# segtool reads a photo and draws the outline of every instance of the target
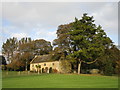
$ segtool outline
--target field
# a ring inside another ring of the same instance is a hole
[[[28,74],[22,74],[21,72],[21,74],[17,72],[3,72],[2,81],[2,87],[5,88],[118,88],[118,78],[114,76],[99,76],[93,75],[95,76],[91,75],[83,75],[67,74],[39,74],[39,76],[36,72],[36,74],[31,74],[30,72],[28,76]]]

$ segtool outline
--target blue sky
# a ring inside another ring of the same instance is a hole
[[[86,3],[80,2],[76,2],[78,3],[72,2],[73,3],[67,2],[56,3],[54,2],[45,2],[47,3],[39,2],[3,2],[2,5],[2,12],[2,16],[0,16],[0,18],[2,21],[2,29],[0,36],[2,36],[2,41],[0,41],[0,46],[2,46],[2,43],[6,41],[6,39],[12,37],[16,37],[19,39],[23,37],[30,37],[33,39],[44,39],[52,42],[56,37],[56,31],[58,26],[62,24],[66,24],[71,22],[75,20],[74,19],[76,16],[79,20],[80,19],[83,13],[88,13],[89,16],[94,16],[95,22],[97,25],[101,25],[107,34],[113,41],[117,46],[118,42],[118,3],[108,2],[110,3],[104,2],[84,2]]]

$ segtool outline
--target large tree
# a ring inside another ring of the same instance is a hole
[[[8,40],[4,43],[3,42],[2,49],[2,53],[7,56],[7,60],[8,60],[10,64],[11,60],[10,58],[14,57],[13,56],[14,51],[16,51],[18,44],[17,38],[13,37],[13,38],[6,39]]]
[[[25,70],[27,71],[30,64],[30,62],[35,55],[39,55],[48,54],[52,49],[51,43],[50,42],[43,39],[35,40],[31,40],[31,38],[29,38],[25,37],[27,38],[22,38],[19,42],[19,49],[18,49],[21,55],[20,56],[21,60],[23,61],[25,66]]]
[[[92,17],[88,16],[86,15],[88,14],[83,14],[83,16],[79,21],[76,17],[75,20],[75,22],[73,22],[73,26],[71,31],[69,32],[71,40],[71,44],[73,47],[72,46],[73,53],[72,51],[71,56],[72,56],[77,59],[78,65],[78,75],[80,72],[81,63],[85,63],[90,64],[96,61],[98,57],[102,56],[104,53],[105,49],[109,49],[112,45],[112,41],[111,40],[106,34],[100,25],[98,26],[97,27],[94,23],[93,16]]]
[[[33,48],[35,46],[33,46],[31,38],[27,37],[25,38],[23,38],[20,40],[19,41],[18,51],[22,53],[23,52],[30,52]]]
[[[57,39],[54,40],[53,43],[54,48],[53,55],[54,53],[53,58],[57,60],[58,60],[62,58],[64,58],[65,60],[66,56],[66,55],[70,54],[71,50],[70,37],[71,36],[67,33],[72,29],[72,23],[69,24],[59,25],[56,33],[57,35]]]
[[[71,24],[64,24],[66,25],[62,25],[58,26],[58,29],[56,35],[57,33],[57,40],[56,38],[53,42],[53,45],[58,47],[59,48],[64,51],[65,50],[67,50],[68,52],[70,45],[70,35],[68,33],[71,29]]]
[[[103,55],[105,50],[111,48],[113,44],[112,41],[106,34],[100,25],[99,26],[95,25],[93,18],[93,16],[91,17],[86,14],[83,14],[83,16],[79,21],[76,17],[74,22],[68,24],[62,25],[59,26],[57,32],[57,39],[54,40],[53,43],[54,46],[59,49],[58,51],[63,53],[69,55],[68,59],[75,58],[73,59],[77,61],[73,63],[79,64],[77,65],[73,65],[74,67],[78,66],[78,73],[80,73],[80,71],[81,63],[90,64],[91,64],[97,61],[97,57],[98,58]]]
[[[34,43],[34,51],[35,55],[39,55],[48,54],[52,51],[52,47],[51,42],[47,41],[43,39],[38,39],[40,40],[36,40],[32,43]]]
[[[28,68],[29,64],[30,66],[30,62],[34,56],[34,45],[33,40],[29,37],[24,37],[26,38],[21,38],[23,39],[19,40],[19,44],[18,51],[20,52],[19,55],[20,56],[18,60],[21,59],[21,60],[24,64],[25,65],[25,69],[27,72]]]

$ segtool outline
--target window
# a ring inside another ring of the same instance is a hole
[[[46,63],[44,63],[44,66],[46,66]]]

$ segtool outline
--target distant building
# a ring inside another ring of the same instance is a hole
[[[61,72],[60,68],[61,70],[60,63],[59,61],[54,61],[50,60],[50,55],[42,55],[40,56],[35,56],[31,62],[30,63],[30,71],[36,71],[36,73],[38,69],[37,66],[38,65],[41,67],[39,68],[41,73],[45,72],[46,73],[50,73],[52,69],[53,70],[55,71],[53,72]]]

